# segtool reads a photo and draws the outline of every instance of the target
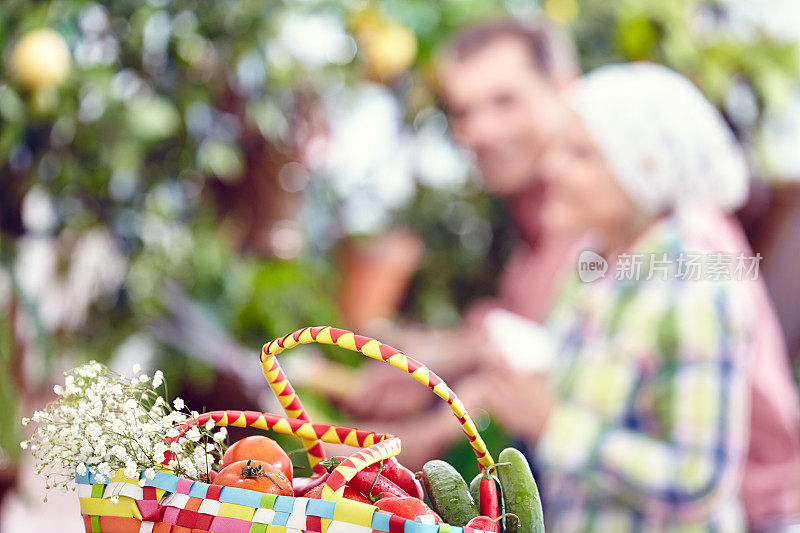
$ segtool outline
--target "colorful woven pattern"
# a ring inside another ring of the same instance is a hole
[[[107,484],[96,484],[92,475],[76,477],[86,533],[370,533],[374,531],[392,533],[485,533],[468,527],[461,528],[444,524],[431,525],[402,519],[380,511],[374,506],[345,499],[336,502],[298,497],[279,496],[231,487],[225,487],[192,481],[160,472],[143,487],[138,487],[137,480],[124,478],[121,471]],[[119,496],[119,503],[112,503],[111,498],[114,494]]]
[[[370,358],[386,362],[396,368],[410,374],[415,379],[429,388],[448,403],[458,419],[477,457],[478,463],[484,467],[491,466],[494,462],[463,404],[441,378],[424,365],[395,348],[368,337],[357,335],[352,332],[328,326],[322,327],[307,327],[271,341],[262,348],[261,361],[265,376],[270,380],[272,375],[282,374],[275,356],[284,350],[300,344],[313,343],[333,344],[346,349],[359,352]],[[292,405],[294,409],[303,409],[295,392],[283,375],[285,385],[281,385],[279,397],[283,406]],[[315,466],[325,455],[315,456],[310,453],[309,459]]]

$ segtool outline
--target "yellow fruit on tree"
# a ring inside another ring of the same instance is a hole
[[[371,31],[386,23],[385,22],[379,13],[371,6],[357,10],[351,13],[348,18],[348,26],[353,33],[358,34],[367,31]]]
[[[363,53],[370,71],[379,79],[385,80],[395,77],[410,67],[416,57],[417,49],[417,41],[413,31],[401,24],[385,24],[371,31],[364,31],[360,37]]]
[[[57,86],[65,80],[69,73],[71,62],[70,52],[66,43],[59,33],[49,28],[40,28],[27,33],[16,43],[11,56],[11,62],[15,76],[23,85],[32,90],[42,89]]]

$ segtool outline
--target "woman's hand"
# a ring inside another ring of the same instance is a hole
[[[349,415],[360,418],[394,420],[417,416],[439,400],[431,390],[415,380],[412,376],[385,363],[371,361],[360,370],[355,384],[346,398],[340,398],[342,407]],[[382,330],[377,338],[386,339],[410,356],[422,362],[449,384],[473,371],[486,361],[490,360],[488,344],[481,332],[465,329],[445,331],[423,330],[419,328]]]
[[[558,404],[557,397],[550,387],[544,374],[538,373],[522,373],[500,368],[493,368],[478,375],[474,375],[458,383],[455,389],[468,411],[486,410],[502,426],[511,433],[530,442],[535,442],[540,438],[550,415]]]
[[[363,367],[358,380],[358,384],[347,398],[342,403],[342,408],[351,416],[362,419],[391,420],[396,420],[420,414],[430,407],[436,397],[429,389],[416,381],[409,375],[385,363],[371,362]]]

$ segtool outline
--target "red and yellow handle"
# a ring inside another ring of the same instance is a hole
[[[368,337],[357,335],[350,331],[325,326],[304,328],[269,342],[263,346],[260,357],[263,373],[287,414],[286,418],[275,414],[247,411],[216,411],[203,414],[182,424],[178,429],[181,435],[193,425],[206,425],[210,419],[218,426],[252,427],[300,437],[307,451],[310,463],[315,472],[324,471],[321,462],[326,458],[322,443],[344,444],[363,449],[345,459],[331,474],[326,481],[322,494],[322,498],[335,501],[342,498],[345,485],[361,470],[372,464],[399,454],[401,450],[400,438],[392,435],[359,430],[347,427],[312,423],[299,398],[283,372],[275,356],[285,350],[301,344],[313,343],[330,344],[361,353],[365,356],[385,362],[409,374],[447,402],[459,421],[476,455],[479,465],[483,468],[495,464],[463,404],[443,380],[421,363],[390,346]]]
[[[463,404],[445,382],[424,365],[395,348],[368,337],[357,335],[352,332],[328,326],[321,327],[307,327],[273,340],[264,345],[261,352],[261,363],[265,375],[289,416],[307,416],[297,395],[282,372],[275,356],[285,350],[301,344],[313,343],[330,344],[361,353],[366,356],[389,364],[398,369],[408,373],[415,379],[429,388],[448,403],[459,421],[476,455],[480,467],[488,467],[494,462]],[[310,463],[315,466],[326,457],[318,439],[307,446]]]

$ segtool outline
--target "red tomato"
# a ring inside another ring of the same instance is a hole
[[[279,468],[289,480],[291,482],[293,478],[293,469],[291,461],[289,457],[275,441],[265,436],[250,436],[234,442],[223,455],[222,464],[223,469],[226,466],[238,461],[248,460],[263,461]]]
[[[435,523],[442,523],[442,519],[421,500],[414,497],[409,496],[407,497],[388,497],[380,499],[375,505],[381,510],[387,512],[392,513],[404,518],[413,520],[420,516],[433,516]]]
[[[349,486],[346,485],[343,496],[345,498],[363,503],[372,504],[372,503],[365,495]],[[305,495],[306,498],[321,499],[322,495],[322,491],[324,487],[324,482],[308,491]]]
[[[467,526],[479,530],[489,532],[499,532],[499,523],[487,516],[482,515],[473,518],[468,522]]]
[[[267,493],[288,496],[293,496],[292,484],[279,468],[263,461],[249,460],[235,462],[222,468],[212,483],[218,485],[235,487]]]

